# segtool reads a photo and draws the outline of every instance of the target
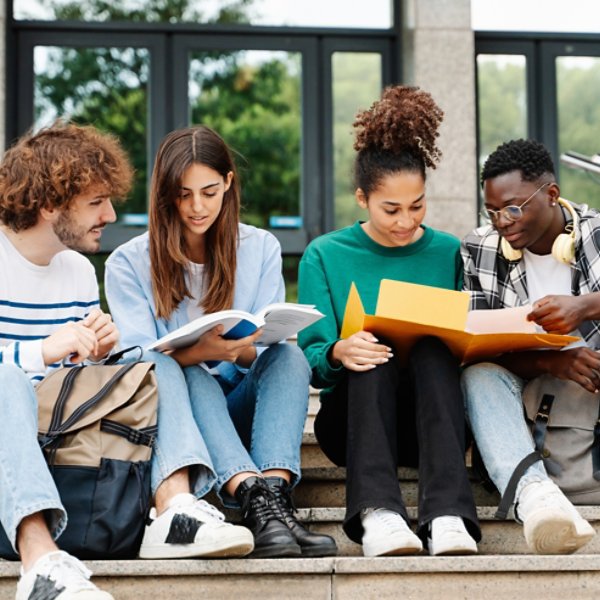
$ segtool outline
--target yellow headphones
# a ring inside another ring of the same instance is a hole
[[[558,198],[558,203],[568,211],[572,217],[572,223],[568,224],[566,229],[568,233],[559,234],[554,241],[551,252],[553,257],[558,261],[568,265],[571,263],[575,256],[575,245],[576,233],[578,225],[578,216],[576,212],[570,204],[562,198]],[[500,243],[500,248],[503,255],[508,261],[517,261],[522,258],[522,254],[521,250],[515,249],[502,237]]]

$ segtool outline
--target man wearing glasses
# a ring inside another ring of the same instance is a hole
[[[523,522],[526,541],[534,553],[561,554],[573,552],[588,542],[596,533],[551,479],[539,459],[528,467],[524,459],[534,451],[532,439],[524,417],[522,393],[526,381],[543,374],[574,381],[593,393],[600,388],[600,356],[596,351],[600,346],[600,213],[561,199],[550,154],[542,144],[528,140],[516,140],[501,145],[486,159],[481,176],[484,196],[483,217],[490,223],[473,231],[463,240],[464,288],[471,292],[471,309],[495,309],[533,304],[529,318],[549,333],[580,335],[585,342],[564,351],[532,351],[508,353],[490,362],[473,365],[464,370],[462,382],[468,416],[478,448],[491,479],[502,494],[509,498],[514,494],[517,518]],[[516,489],[508,483],[519,465],[518,473],[513,479]]]

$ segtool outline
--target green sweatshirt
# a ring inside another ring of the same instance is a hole
[[[418,241],[403,247],[385,247],[372,240],[358,222],[351,226],[316,238],[307,248],[299,265],[299,302],[313,304],[326,316],[298,334],[298,343],[305,353],[312,370],[312,384],[318,388],[332,388],[340,379],[344,370],[342,366],[335,368],[329,362],[328,353],[332,345],[339,340],[346,303],[351,284],[355,283],[367,314],[374,314],[381,279],[389,279],[457,290],[462,289],[462,262],[459,249],[460,243],[454,236],[423,226],[425,232]],[[327,389],[320,395],[327,396]]]

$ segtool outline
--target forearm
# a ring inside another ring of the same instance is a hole
[[[502,355],[493,361],[509,370],[521,378],[528,380],[547,373],[552,373],[552,367],[554,363],[559,357],[560,352],[552,350],[540,350],[536,351],[531,351],[508,353]]]

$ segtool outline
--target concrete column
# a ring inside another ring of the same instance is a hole
[[[6,72],[5,49],[6,12],[6,4],[5,0],[0,0],[0,154],[4,152],[5,146],[5,114],[6,96]]]
[[[404,70],[404,83],[417,85],[430,93],[446,114],[440,132],[439,144],[444,155],[437,169],[428,173],[427,187],[428,211],[426,222],[433,227],[445,230],[461,237],[476,225],[476,211],[477,179],[474,37],[471,27],[470,0],[396,0],[401,3],[403,14],[403,43],[402,62]]]

